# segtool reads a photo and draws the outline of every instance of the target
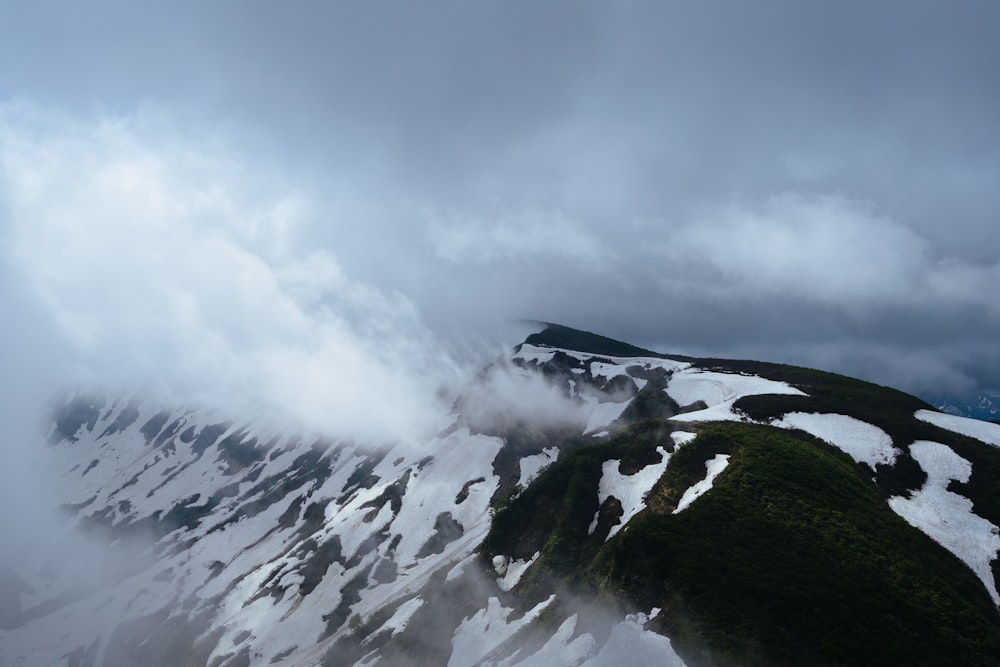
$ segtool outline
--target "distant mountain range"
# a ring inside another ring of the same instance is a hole
[[[100,568],[84,564],[86,548],[24,560],[0,573],[0,665],[247,667],[261,665],[502,667],[667,665],[672,667],[913,666],[968,665],[1000,667],[1000,426],[946,413],[900,391],[825,372],[777,364],[663,355],[587,332],[550,324],[485,369],[459,400],[440,431],[414,443],[356,443],[323,434],[282,433],[191,406],[158,406],[133,397],[77,395],[59,405],[51,424],[53,491],[69,525],[98,545]]]
[[[982,420],[1000,422],[1000,397],[988,395],[973,395],[962,397],[929,397],[928,400],[939,410],[948,414]]]

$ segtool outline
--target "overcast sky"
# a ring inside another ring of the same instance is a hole
[[[228,394],[236,390],[332,419],[385,417],[364,397],[377,394],[396,410],[418,412],[484,342],[517,343],[519,317],[561,322],[662,351],[784,361],[844,372],[923,394],[1000,390],[1000,4],[993,2],[194,2],[123,2],[0,2],[0,223],[5,393],[32,402],[58,384],[100,381],[190,395]]]

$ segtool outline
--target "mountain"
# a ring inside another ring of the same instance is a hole
[[[437,433],[413,442],[366,444],[317,435],[273,431],[262,421],[241,422],[198,408],[151,405],[135,398],[74,395],[53,414],[50,459],[67,522],[80,537],[71,551],[19,562],[0,577],[0,664],[92,666],[401,665],[493,666],[566,665],[1000,665],[1000,425],[945,414],[902,392],[834,374],[778,364],[662,355],[590,333],[551,324],[479,374]]]
[[[940,411],[949,414],[987,421],[1000,422],[1000,396],[981,395],[940,397],[931,398],[930,402]]]

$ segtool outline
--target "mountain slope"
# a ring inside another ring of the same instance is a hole
[[[0,664],[135,665],[585,665],[654,663],[680,665],[1000,665],[1000,564],[1000,426],[943,415],[913,396],[842,376],[777,364],[664,356],[586,332],[550,324],[482,374],[435,435],[375,447],[322,437],[273,432],[259,423],[235,423],[207,411],[146,405],[141,401],[78,396],[59,408],[52,430],[54,464],[65,510],[78,530],[114,539],[98,560],[114,564],[99,576],[67,559],[22,563],[4,579]],[[487,389],[501,382],[548,404],[518,413]]]

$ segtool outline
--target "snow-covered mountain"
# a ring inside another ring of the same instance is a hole
[[[931,401],[939,411],[954,415],[988,421],[1000,421],[1000,398],[988,395],[976,395],[972,396],[939,398],[931,399]]]
[[[773,364],[669,357],[552,324],[485,371],[435,434],[409,442],[371,444],[276,431],[262,422],[240,422],[197,408],[153,405],[134,399],[76,395],[59,407],[51,428],[53,489],[80,539],[81,556],[22,562],[0,581],[0,663],[7,665],[448,665],[472,665],[941,664],[1000,664],[1000,426],[940,413],[915,397],[840,376]],[[500,385],[526,401],[515,410],[500,398]],[[85,553],[87,544],[97,544],[99,567]]]

